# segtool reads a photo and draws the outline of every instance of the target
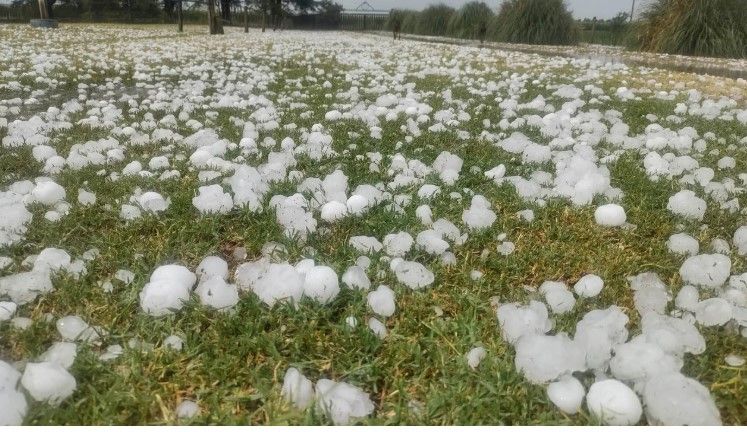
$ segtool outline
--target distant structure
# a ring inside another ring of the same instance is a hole
[[[365,31],[372,30],[383,30],[386,21],[390,13],[390,10],[377,10],[367,1],[365,0],[353,9],[347,9],[342,11],[342,16],[343,28],[347,30],[361,30]]]

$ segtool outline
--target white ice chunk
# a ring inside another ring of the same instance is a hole
[[[39,363],[28,363],[21,379],[22,385],[36,401],[45,402],[53,406],[57,406],[74,392],[76,388],[76,380],[70,373],[57,363],[49,362],[43,362]]]
[[[396,309],[395,300],[395,292],[385,285],[380,285],[376,290],[368,293],[367,300],[368,305],[373,312],[383,317],[389,317],[393,315]]]
[[[627,426],[637,424],[642,414],[642,408],[641,403],[637,395],[628,387],[619,381],[613,379],[601,380],[591,386],[586,396],[586,401],[587,407],[591,414],[603,424],[615,426]]]
[[[313,383],[301,373],[298,369],[291,367],[285,373],[281,394],[286,401],[298,410],[305,410],[313,402],[315,394],[314,393]]]
[[[353,423],[357,420],[369,416],[374,410],[374,406],[367,394],[357,387],[343,382],[337,382],[326,379],[320,379],[316,385],[317,408],[331,419],[335,425],[347,425]]]

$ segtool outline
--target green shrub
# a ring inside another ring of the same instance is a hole
[[[455,13],[452,16],[448,23],[447,32],[449,36],[460,38],[470,39],[478,37],[478,33],[481,23],[487,26],[494,14],[488,5],[483,2],[473,1],[466,4]]]
[[[456,10],[443,4],[430,6],[419,13],[415,28],[415,33],[424,35],[439,36],[443,36],[447,34],[448,23],[455,11]]]
[[[576,23],[563,0],[507,0],[501,6],[495,23],[498,27],[493,30],[496,39],[505,42],[535,44],[566,45],[578,43],[579,35],[579,30]]]
[[[743,58],[747,57],[747,0],[658,0],[643,11],[641,22],[636,24],[635,34],[631,44],[633,48],[649,51],[688,55]]]

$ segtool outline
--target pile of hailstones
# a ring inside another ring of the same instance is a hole
[[[164,265],[155,269],[140,294],[140,304],[145,313],[155,316],[166,315],[180,309],[192,294],[193,289],[202,304],[223,311],[229,311],[239,302],[239,291],[251,291],[269,308],[279,302],[287,302],[296,306],[303,297],[325,305],[331,302],[340,292],[340,280],[336,272],[328,266],[318,265],[311,259],[304,259],[293,265],[283,262],[273,262],[280,246],[269,242],[263,249],[263,258],[238,265],[234,275],[234,283],[229,283],[229,269],[226,261],[216,255],[204,258],[194,273],[184,266],[172,264]],[[300,410],[307,409],[315,400],[317,409],[324,414],[335,424],[347,424],[371,414],[375,408],[367,394],[351,384],[324,379],[319,380],[315,385],[295,368],[290,368],[286,373],[281,393],[291,405]],[[390,267],[400,283],[414,290],[424,288],[433,283],[434,275],[421,264],[394,257],[390,262]],[[367,294],[367,304],[375,314],[383,318],[391,317],[396,311],[395,294],[389,287],[382,285]],[[370,290],[371,284],[366,272],[371,263],[367,257],[362,256],[342,274],[342,283],[350,289]],[[375,316],[368,319],[368,327],[380,338],[387,337],[386,325]],[[178,415],[188,416],[198,408],[191,405],[186,409],[183,404],[177,409]],[[357,326],[357,319],[351,316],[346,319],[347,326]],[[359,243],[367,244],[364,238],[354,239]],[[411,239],[400,239],[412,247]]]
[[[515,366],[531,383],[545,385],[549,399],[563,412],[573,414],[579,411],[585,397],[588,411],[601,422],[610,425],[635,425],[644,413],[650,425],[721,425],[720,414],[709,391],[705,386],[681,373],[684,354],[700,355],[706,348],[705,341],[695,324],[703,327],[726,326],[747,336],[747,273],[732,275],[728,246],[711,254],[698,254],[699,246],[697,240],[684,234],[675,234],[667,241],[671,251],[690,255],[681,266],[679,272],[684,284],[674,300],[674,310],[666,314],[672,297],[665,283],[654,273],[644,273],[628,278],[634,297],[635,307],[641,318],[641,334],[630,338],[626,326],[630,318],[617,306],[588,312],[577,324],[573,338],[564,333],[548,334],[554,328],[548,310],[557,315],[571,312],[577,299],[563,282],[547,281],[538,288],[546,303],[531,300],[529,304],[510,303],[499,305],[497,313],[502,338],[516,349]],[[595,297],[603,288],[604,282],[598,275],[585,275],[573,286],[578,297]],[[743,226],[734,234],[734,243],[738,254],[747,256],[747,226]],[[744,358],[730,353],[725,360],[728,365],[738,367],[745,364]],[[585,371],[591,373],[595,380],[587,391],[579,379]],[[715,242],[713,247],[719,248],[721,242]],[[710,297],[701,300],[701,295]]]

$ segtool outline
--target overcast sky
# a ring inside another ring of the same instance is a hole
[[[621,11],[630,12],[631,6],[633,0],[565,0],[575,17],[580,18],[589,18],[596,17],[602,19],[611,18]],[[459,7],[471,0],[367,0],[370,5],[377,9],[387,10],[392,8],[413,9],[422,9],[431,4],[444,3],[453,7]],[[353,9],[362,3],[363,0],[334,0],[348,9]],[[497,9],[502,0],[482,0],[493,9]],[[636,0],[636,9],[640,6],[651,0]]]

